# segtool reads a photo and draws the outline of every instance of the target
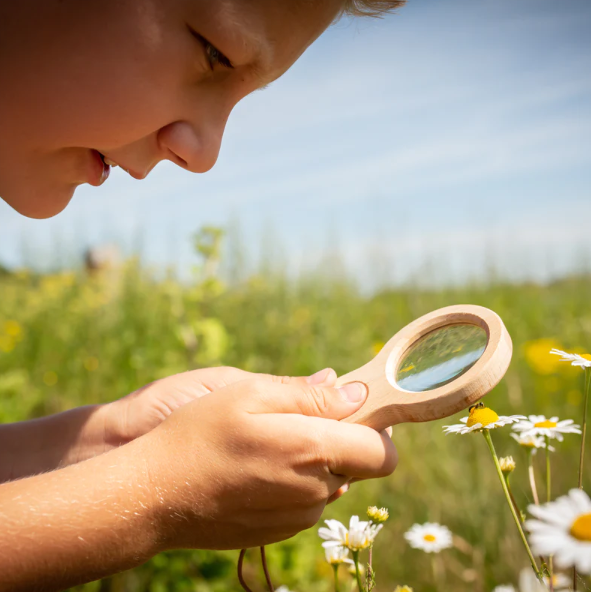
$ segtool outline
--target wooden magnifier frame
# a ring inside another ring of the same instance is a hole
[[[455,305],[436,310],[415,320],[401,330],[389,340],[375,358],[363,366],[339,378],[336,386],[357,381],[365,383],[369,391],[367,399],[361,409],[342,421],[364,424],[380,431],[389,426],[407,422],[422,422],[440,419],[456,413],[481,399],[499,383],[507,370],[512,357],[512,341],[500,317],[490,309],[474,305]],[[411,348],[424,336],[436,330],[453,325],[473,325],[481,327],[487,334],[487,342],[483,354],[467,371],[448,383],[433,389],[420,392],[411,392],[397,386],[396,377],[399,366]]]

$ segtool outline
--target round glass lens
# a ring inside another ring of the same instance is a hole
[[[466,324],[457,324],[439,328],[422,337],[409,349],[402,360],[396,373],[396,384],[406,391],[421,392],[434,389],[449,383],[462,375],[476,363],[485,351],[488,339],[486,331],[479,326]]]

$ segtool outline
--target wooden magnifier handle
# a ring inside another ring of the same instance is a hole
[[[359,410],[343,421],[367,425],[378,430],[400,423],[430,421],[450,416],[478,401],[498,384],[508,368],[512,354],[512,343],[508,332],[499,316],[489,309],[474,305],[457,305],[439,309],[412,322],[391,338],[374,359],[363,366],[340,377],[337,381],[337,387],[356,380],[365,383],[369,391],[366,401]],[[399,366],[409,350],[423,337],[434,331],[456,325],[468,325],[480,327],[486,332],[486,346],[480,358],[465,372],[442,386],[418,392],[410,392],[400,387],[396,381],[396,374]]]

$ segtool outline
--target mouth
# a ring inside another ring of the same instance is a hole
[[[119,167],[136,180],[142,180],[148,175],[139,173],[120,164],[114,161],[104,154],[97,151],[98,154],[101,158],[105,169],[107,169],[110,171],[111,168]],[[108,178],[108,172],[107,175]]]

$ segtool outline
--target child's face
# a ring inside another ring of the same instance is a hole
[[[108,169],[100,155],[128,170],[132,176],[143,178],[158,162],[166,158],[193,172],[206,172],[216,162],[226,121],[233,107],[241,98],[283,74],[332,21],[342,5],[342,0],[31,0],[2,3],[0,12],[0,196],[19,212],[31,217],[45,218],[59,213],[69,202],[78,184],[100,185]]]

